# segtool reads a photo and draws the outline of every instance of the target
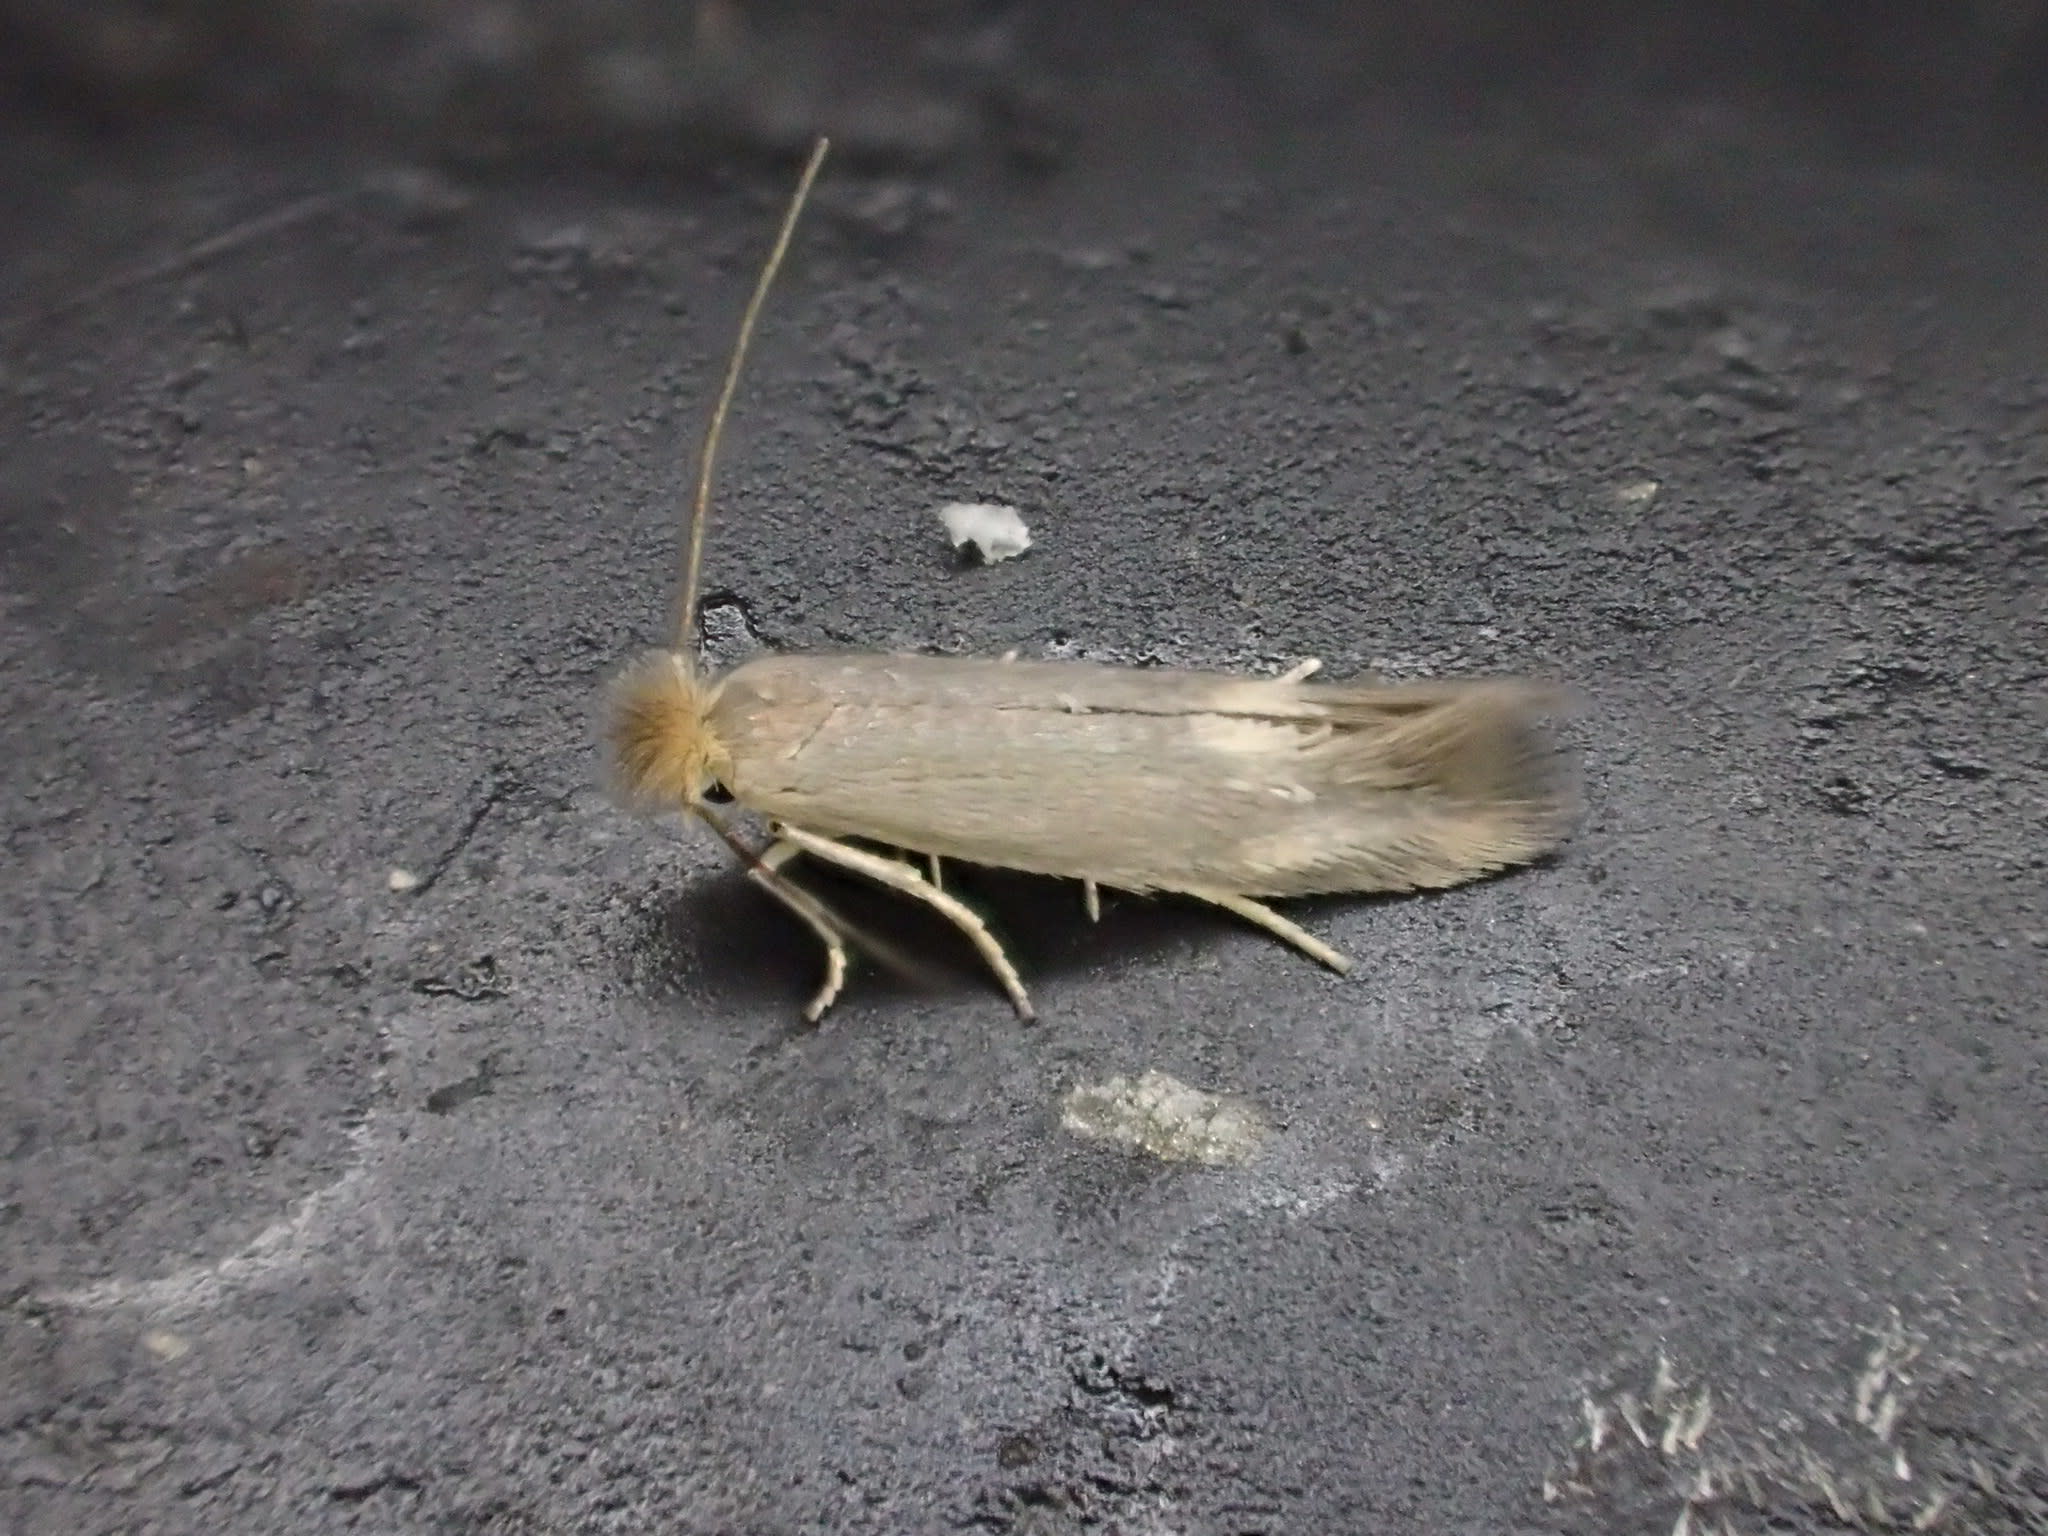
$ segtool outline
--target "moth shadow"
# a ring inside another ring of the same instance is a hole
[[[1241,918],[1188,898],[1168,895],[1149,896],[1108,889],[1100,891],[1100,921],[1089,918],[1081,883],[1000,870],[949,868],[947,881],[984,914],[1030,981],[1030,976],[1062,976],[1152,960],[1202,947],[1229,933],[1246,931]]]
[[[782,1006],[813,978],[821,959],[816,937],[743,876],[723,874],[709,881],[652,888],[642,896],[628,949],[627,981],[637,991],[669,996],[711,994],[719,1012],[737,1015]]]
[[[977,912],[1032,990],[1049,979],[1144,964],[1230,938],[1277,946],[1280,941],[1234,914],[1189,897],[1102,891],[1100,922],[1088,917],[1080,882],[949,862],[944,887]],[[672,992],[707,988],[737,1012],[784,1011],[794,1020],[823,977],[823,946],[805,923],[736,868],[653,901],[636,951],[641,982]],[[964,934],[928,905],[836,867],[800,859],[789,873],[847,926],[853,945],[845,1000],[883,1003],[1001,993]],[[1283,914],[1319,935],[1334,915],[1381,907],[1455,901],[1472,888],[1528,877],[1556,862],[1554,855],[1443,891],[1340,894],[1292,899],[1275,904]]]
[[[1238,917],[1187,899],[1103,891],[1100,922],[1087,917],[1080,883],[953,863],[945,867],[945,889],[975,910],[1017,967],[1028,990],[1054,978],[1155,961],[1248,928]],[[774,1008],[800,1009],[823,976],[823,947],[806,924],[745,874],[735,870],[651,900],[635,950],[641,983],[673,992],[709,990],[737,1011]],[[837,868],[800,860],[788,873],[848,926],[854,947],[844,1001],[856,995],[866,1004],[1001,994],[966,936],[926,904]]]
[[[1037,980],[1068,974],[1133,968],[1223,942],[1262,946],[1283,957],[1284,962],[1323,971],[1322,962],[1243,917],[1194,897],[1165,893],[1150,896],[1103,889],[1099,924],[1087,917],[1080,883],[949,863],[946,882],[988,920],[1030,986]],[[1412,891],[1338,893],[1273,900],[1272,910],[1358,961],[1362,952],[1331,935],[1332,919],[1355,917],[1393,907],[1426,908],[1468,900],[1476,888],[1532,877],[1556,861],[1554,854],[1453,887]]]

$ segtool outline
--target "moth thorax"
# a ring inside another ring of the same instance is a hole
[[[709,717],[716,686],[700,678],[690,657],[678,652],[654,652],[633,663],[613,685],[608,734],[619,787],[628,802],[646,809],[671,809],[697,802],[712,783],[725,781],[731,772],[731,757],[712,730]]]

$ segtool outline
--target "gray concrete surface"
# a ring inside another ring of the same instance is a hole
[[[5,150],[7,342],[0,392],[6,1061],[0,1089],[0,1523],[17,1532],[1487,1532],[1730,1530],[2048,1529],[2044,1255],[2044,525],[2042,185],[1985,164],[1864,156],[1794,116],[1645,104],[1605,124],[1472,124],[1334,93],[1282,115],[1221,51],[1161,42],[1146,65],[1069,79],[1075,149],[1024,174],[994,155],[835,176],[774,304],[728,455],[710,566],[720,633],[770,644],[1003,650],[1268,668],[1313,653],[1337,672],[1541,669],[1578,687],[1589,816],[1553,865],[1427,901],[1317,903],[1305,920],[1366,961],[1348,982],[1206,914],[1119,900],[1090,928],[1073,892],[994,875],[971,881],[1023,960],[1044,1017],[1023,1027],[946,939],[842,884],[833,890],[946,964],[925,986],[864,972],[822,1031],[796,1025],[818,956],[703,840],[623,818],[600,793],[591,710],[609,670],[663,631],[686,457],[786,177],[755,165],[720,179],[484,174],[394,181],[352,154],[171,132],[107,141],[16,123]],[[1071,1089],[1153,1070],[1251,1103],[1271,1133],[1244,1165],[1171,1165],[1061,1129]],[[999,568],[959,567],[931,510],[984,496],[1023,507],[1036,547]],[[277,209],[289,214],[180,264],[177,253]]]

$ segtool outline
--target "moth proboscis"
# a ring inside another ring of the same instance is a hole
[[[783,872],[800,854],[852,871],[927,903],[966,934],[1023,1018],[1033,1017],[1024,981],[982,919],[942,884],[944,859],[1079,880],[1092,917],[1100,888],[1192,898],[1236,913],[1342,973],[1350,960],[1266,904],[1266,898],[1444,888],[1528,862],[1553,849],[1568,830],[1573,804],[1538,718],[1557,699],[1553,689],[1509,677],[1394,683],[1310,681],[1316,660],[1273,677],[1076,662],[877,654],[765,654],[716,677],[701,669],[695,619],[715,453],[759,315],[828,147],[817,141],[745,311],[702,445],[685,546],[675,648],[642,656],[613,685],[608,731],[619,785],[634,806],[697,816],[823,941],[827,975],[804,1015],[815,1023],[841,992],[854,927]],[[715,791],[767,821],[766,850],[750,849],[711,797]]]

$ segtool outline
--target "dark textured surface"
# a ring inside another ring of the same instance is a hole
[[[1125,902],[1090,929],[1072,893],[994,876],[972,884],[1002,919],[1045,1017],[1027,1029],[953,951],[936,989],[863,973],[820,1034],[792,1023],[817,971],[811,944],[699,841],[622,818],[598,794],[590,712],[608,671],[662,631],[685,456],[784,183],[553,176],[427,187],[181,131],[144,147],[16,126],[6,142],[4,459],[5,1071],[0,1080],[0,1524],[37,1531],[1667,1532],[1688,1489],[1733,1530],[1835,1530],[1839,1500],[1879,1530],[1955,1490],[1934,1530],[2042,1529],[2045,960],[2042,589],[2048,553],[2041,186],[1984,162],[1882,160],[1754,103],[1483,126],[1354,99],[1329,53],[1284,32],[1153,38],[1146,65],[1059,74],[1074,147],[1051,160],[965,154],[910,179],[836,177],[775,303],[729,453],[710,565],[718,627],[780,645],[829,643],[1422,672],[1535,667],[1577,685],[1591,814],[1555,865],[1427,901],[1316,904],[1305,920],[1366,962],[1344,983],[1229,922]],[[1280,1130],[1247,1168],[1173,1169],[1069,1138],[1057,1105],[1071,1085],[1151,1068],[1250,1098]],[[984,496],[1021,504],[1038,544],[999,568],[958,568],[931,509]],[[220,253],[24,325],[105,279],[312,195],[332,196]],[[1632,1396],[1650,1439],[1713,1400],[1697,1445],[1640,1446],[1617,1407],[1593,1450],[1585,1410]]]

